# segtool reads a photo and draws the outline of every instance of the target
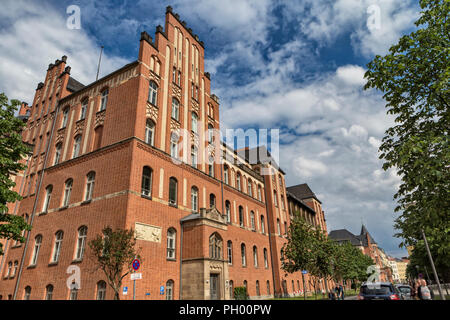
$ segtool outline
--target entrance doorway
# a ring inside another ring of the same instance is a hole
[[[220,299],[219,282],[219,274],[210,274],[210,299],[213,300],[218,300]]]

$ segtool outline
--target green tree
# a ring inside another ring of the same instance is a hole
[[[25,165],[21,160],[29,154],[30,148],[23,143],[21,134],[24,126],[24,122],[15,116],[15,112],[20,104],[19,100],[11,100],[9,103],[7,97],[4,93],[0,93],[0,239],[9,239],[24,242],[25,239],[22,235],[24,230],[30,230],[31,228],[22,217],[10,214],[8,211],[7,203],[13,203],[22,199],[18,193],[12,190],[17,184],[10,178],[25,169]],[[2,243],[0,241],[0,255],[4,254],[3,253]]]
[[[104,273],[108,283],[114,291],[114,300],[120,300],[120,290],[123,278],[132,272],[132,261],[136,258],[141,258],[135,250],[136,238],[133,230],[117,229],[114,231],[109,226],[102,229],[102,235],[97,235],[97,237],[89,242],[92,253],[97,265]]]
[[[416,31],[401,37],[397,44],[393,45],[386,56],[376,56],[368,65],[368,70],[365,75],[367,82],[364,89],[375,88],[383,92],[386,103],[387,113],[395,116],[395,125],[387,130],[380,147],[380,159],[384,159],[383,169],[395,168],[403,181],[394,197],[398,203],[395,211],[402,213],[395,219],[396,236],[404,239],[399,246],[414,245],[422,238],[421,231],[422,227],[431,245],[437,247],[435,253],[448,261],[450,260],[450,150],[449,143],[450,111],[449,107],[450,101],[449,87],[450,71],[450,0],[421,0],[420,5],[422,9],[420,17],[416,22]]]

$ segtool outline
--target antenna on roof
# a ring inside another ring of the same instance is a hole
[[[96,81],[98,80],[100,65],[101,61],[102,53],[104,46],[101,46],[101,50],[99,58],[97,73],[96,77]]]

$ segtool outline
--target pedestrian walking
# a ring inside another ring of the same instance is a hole
[[[339,287],[339,294],[340,300],[344,300],[344,289],[342,284],[340,284]]]
[[[416,282],[417,294],[419,300],[431,300],[431,293],[429,288],[428,288],[426,280],[424,279],[422,274],[419,274],[419,277]]]

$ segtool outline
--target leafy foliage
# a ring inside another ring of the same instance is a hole
[[[29,147],[22,142],[22,137],[21,133],[25,124],[15,116],[15,112],[20,104],[19,100],[12,100],[9,102],[5,94],[0,93],[0,239],[10,239],[24,242],[25,238],[22,235],[23,231],[31,228],[22,217],[13,215],[8,212],[8,203],[13,203],[21,199],[20,195],[16,192],[12,190],[17,184],[10,178],[25,169],[25,164],[21,161],[30,151]],[[0,255],[3,255],[2,245],[0,242]]]
[[[114,300],[120,300],[120,290],[123,278],[129,274],[132,270],[132,261],[136,258],[140,258],[135,249],[135,245],[136,241],[134,237],[134,230],[117,229],[114,231],[108,226],[102,230],[103,235],[97,235],[97,237],[89,242],[89,246],[99,268],[105,273],[108,283],[113,289],[115,293]]]
[[[243,286],[239,287],[235,287],[234,290],[234,299],[237,300],[248,300],[249,297],[248,296],[246,288]]]
[[[375,88],[383,92],[386,103],[387,113],[395,116],[395,125],[387,130],[380,147],[380,158],[384,160],[383,168],[387,170],[391,168],[397,169],[402,182],[394,197],[399,204],[394,211],[402,213],[395,221],[395,228],[400,231],[395,235],[404,239],[400,246],[417,244],[418,239],[422,239],[421,231],[423,227],[431,245],[437,247],[436,254],[450,261],[450,144],[449,140],[450,118],[450,94],[449,90],[450,76],[450,25],[449,21],[450,5],[449,0],[420,0],[422,10],[421,15],[416,22],[417,30],[400,38],[397,44],[393,45],[385,57],[377,56],[368,64],[368,70],[365,75],[368,81],[364,89]]]

